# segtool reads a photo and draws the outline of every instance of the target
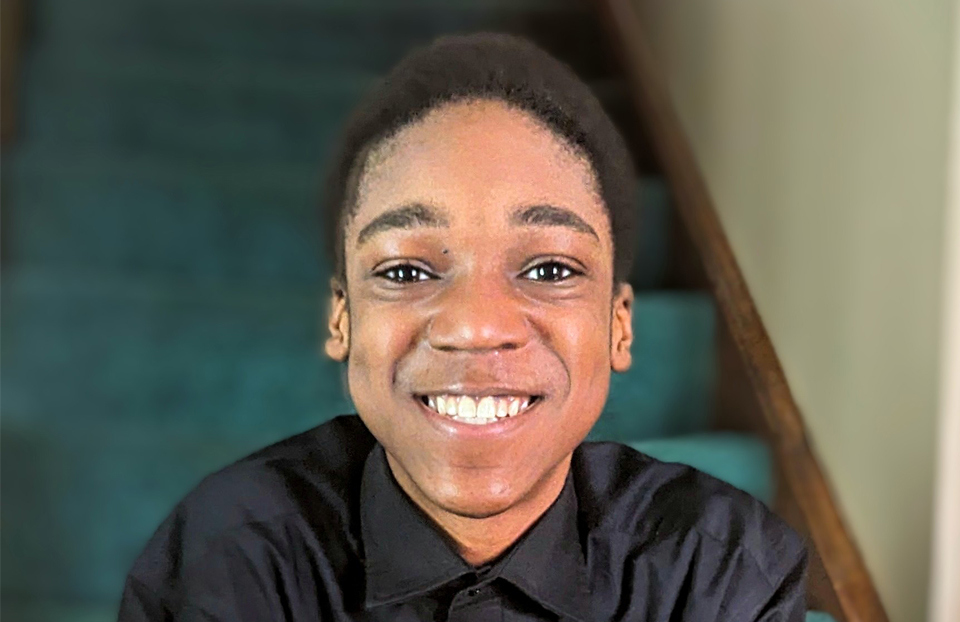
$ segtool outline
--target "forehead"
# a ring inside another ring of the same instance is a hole
[[[561,206],[576,212],[599,231],[609,235],[609,220],[597,187],[595,175],[588,161],[532,115],[497,101],[478,100],[447,105],[430,112],[421,120],[405,128],[372,153],[360,182],[356,208],[348,230],[348,237],[381,212],[407,202],[418,202],[439,206],[450,214],[452,224],[490,224],[490,220],[504,220],[510,210],[522,205],[538,203]]]

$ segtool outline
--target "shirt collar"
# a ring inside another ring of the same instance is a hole
[[[516,544],[512,551],[502,560],[499,575],[519,588],[536,601],[557,614],[582,622],[590,620],[590,598],[588,574],[583,552],[578,521],[579,509],[572,473],[569,473],[560,495],[554,503]]]
[[[361,530],[365,553],[366,590],[365,605],[371,607],[399,602],[417,594],[421,594],[475,571],[456,551],[451,543],[401,489],[390,472],[383,447],[377,444],[366,461],[361,484]],[[557,500],[534,525],[490,570],[490,575],[506,579],[543,606],[558,614],[582,622],[589,621],[589,593],[587,572],[578,526],[578,507],[572,474],[568,474],[564,488]],[[566,576],[569,581],[557,580]]]
[[[433,527],[431,520],[415,505],[398,485],[389,469],[383,447],[378,443],[367,458],[361,482],[361,530],[365,555],[365,571],[366,575],[365,604],[367,608],[398,602],[417,594],[426,592],[472,571],[471,567],[460,557],[446,537]]]

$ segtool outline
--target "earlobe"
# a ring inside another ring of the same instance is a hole
[[[325,344],[325,352],[331,358],[339,362],[345,361],[349,352],[349,345],[350,331],[348,306],[345,292],[336,279],[331,279],[331,285],[332,295],[328,323],[329,335]]]
[[[633,340],[632,317],[632,312],[634,296],[632,286],[626,283],[617,285],[617,292],[614,297],[612,308],[611,353],[611,367],[613,371],[620,373],[627,371],[630,367],[632,362],[631,348]]]

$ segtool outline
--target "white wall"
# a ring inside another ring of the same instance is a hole
[[[954,0],[634,0],[737,257],[781,360],[823,463],[893,622],[922,621],[927,608],[936,439],[943,237]]]

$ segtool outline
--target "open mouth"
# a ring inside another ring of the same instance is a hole
[[[541,400],[543,396],[535,395],[470,396],[468,395],[439,394],[416,396],[425,407],[440,415],[447,417],[455,421],[475,425],[486,425],[505,419],[522,415]]]

